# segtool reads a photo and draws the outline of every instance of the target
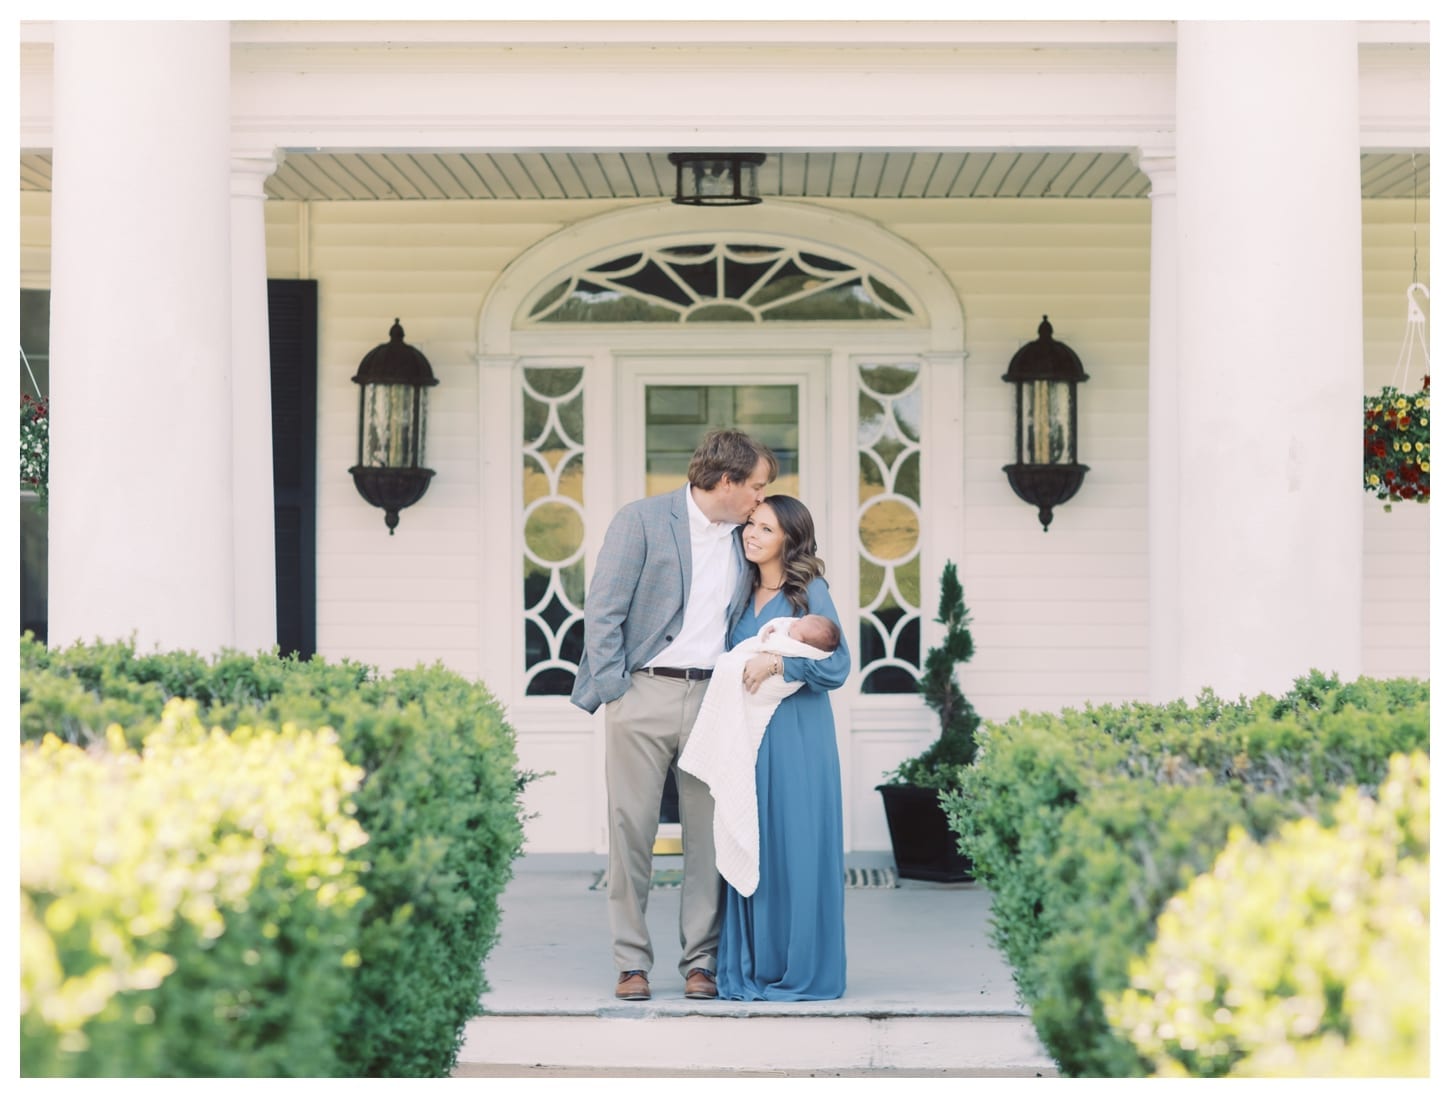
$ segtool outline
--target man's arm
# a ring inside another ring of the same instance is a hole
[[[585,646],[594,682],[601,698],[607,703],[623,695],[628,686],[624,632],[624,624],[642,576],[645,554],[645,535],[641,518],[633,508],[616,513],[607,530],[585,601]]]

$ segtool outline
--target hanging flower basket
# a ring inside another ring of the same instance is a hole
[[[1385,510],[1390,511],[1394,502],[1405,500],[1426,503],[1430,497],[1430,377],[1425,375],[1420,392],[1405,392],[1394,386],[1385,386],[1379,394],[1366,396],[1364,406],[1364,489],[1385,502]]]
[[[48,495],[48,471],[49,427],[48,405],[43,399],[37,400],[22,393],[20,407],[20,489],[34,491],[43,509]]]

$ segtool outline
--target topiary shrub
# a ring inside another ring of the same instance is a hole
[[[1265,844],[1237,829],[1212,867],[1169,902],[1157,921],[1157,937],[1144,956],[1128,966],[1132,987],[1106,1000],[1107,1017],[1136,1047],[1159,1076],[1427,1076],[1429,1071],[1429,757],[1394,755],[1376,800],[1350,788],[1337,803],[1329,828],[1312,819],[1293,820]]]
[[[946,629],[942,642],[927,653],[918,685],[918,690],[926,704],[938,716],[938,738],[922,753],[904,761],[883,777],[886,782],[943,790],[954,781],[957,768],[973,762],[977,751],[976,734],[981,720],[962,690],[956,676],[958,666],[970,661],[974,653],[974,644],[969,628],[970,620],[954,563],[948,560],[942,572],[937,622]]]

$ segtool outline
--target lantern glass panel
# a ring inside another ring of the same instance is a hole
[[[739,167],[739,193],[746,196],[752,196],[758,194],[758,180],[757,171],[758,165],[748,162],[742,162]]]
[[[422,441],[426,428],[427,390],[404,384],[369,384],[363,386],[362,394],[364,423],[360,464],[373,467],[398,468],[418,467],[424,463]]]
[[[687,182],[686,194],[707,202],[712,199],[733,199],[742,196],[754,195],[757,191],[757,166],[752,163],[737,163],[729,159],[722,158],[692,161],[686,166]]]
[[[699,197],[720,197],[732,195],[734,189],[729,162],[725,160],[696,161],[692,166],[694,178],[694,190]]]
[[[1022,462],[1029,464],[1071,464],[1075,461],[1072,436],[1071,387],[1070,382],[1036,379],[1019,384],[1019,398],[1022,402],[1020,452]]]

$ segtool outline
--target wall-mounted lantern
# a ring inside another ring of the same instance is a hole
[[[762,201],[758,192],[757,168],[767,159],[764,153],[715,152],[689,153],[671,152],[667,160],[676,167],[676,191],[673,203],[702,206],[727,206],[756,204]]]
[[[1077,385],[1089,379],[1078,356],[1069,346],[1052,338],[1053,330],[1045,314],[1036,339],[1019,348],[1002,379],[1016,386],[1016,464],[1003,466],[1011,486],[1018,497],[1036,507],[1045,533],[1052,519],[1052,509],[1072,498],[1079,489],[1089,468],[1077,462]]]
[[[360,385],[358,463],[349,470],[360,494],[368,503],[383,509],[390,536],[395,532],[401,510],[422,498],[435,471],[423,467],[428,389],[438,383],[424,354],[403,341],[404,332],[396,318],[388,341],[365,354],[353,381]]]

